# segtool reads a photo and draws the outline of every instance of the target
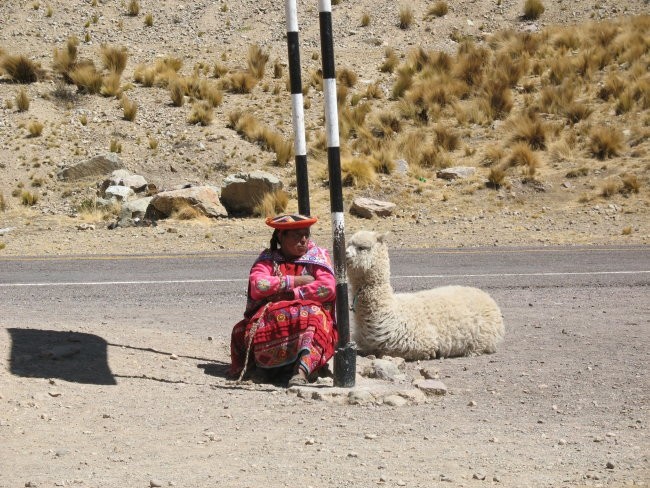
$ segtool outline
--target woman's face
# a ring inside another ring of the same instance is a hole
[[[310,228],[300,229],[281,231],[278,236],[278,238],[282,253],[288,258],[297,258],[302,256],[307,252],[310,233]]]

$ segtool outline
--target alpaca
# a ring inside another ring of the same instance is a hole
[[[461,286],[446,286],[417,292],[395,294],[390,284],[390,267],[388,249],[385,240],[386,235],[368,231],[360,231],[353,235],[346,249],[347,270],[353,294],[353,305],[356,324],[355,339],[361,351],[367,354],[388,355],[412,360],[459,356],[472,356],[484,353],[494,353],[505,332],[502,315],[498,306],[488,294],[476,288]]]

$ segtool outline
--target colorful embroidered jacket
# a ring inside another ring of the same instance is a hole
[[[302,257],[288,262],[280,251],[264,250],[258,257],[251,269],[249,279],[246,310],[244,314],[246,318],[252,317],[259,308],[267,303],[269,298],[280,292],[293,292],[294,299],[315,301],[326,305],[330,310],[334,319],[334,310],[336,287],[336,281],[330,257],[327,250],[319,247],[310,239],[308,246],[308,250]],[[309,274],[314,278],[313,282],[307,285],[297,287],[294,285],[295,275],[289,270],[294,270],[303,275]]]

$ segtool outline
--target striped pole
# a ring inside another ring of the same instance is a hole
[[[292,107],[292,116],[294,136],[295,159],[299,214],[309,216],[310,212],[308,178],[305,131],[304,114],[304,105],[302,89],[300,59],[298,26],[296,0],[286,0],[285,7],[287,30],[288,56]]]
[[[351,387],[355,385],[356,361],[356,346],[350,339],[348,296],[346,269],[344,222],[338,120],[334,55],[332,25],[331,0],[319,0],[319,17],[326,124],[328,147],[328,165],[333,238],[333,253],[336,281],[336,311],[339,340],[334,362],[334,382],[336,386]]]

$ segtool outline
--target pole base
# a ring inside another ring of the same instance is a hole
[[[356,372],[356,342],[348,342],[345,346],[338,348],[334,357],[334,386],[347,388],[355,386]]]

